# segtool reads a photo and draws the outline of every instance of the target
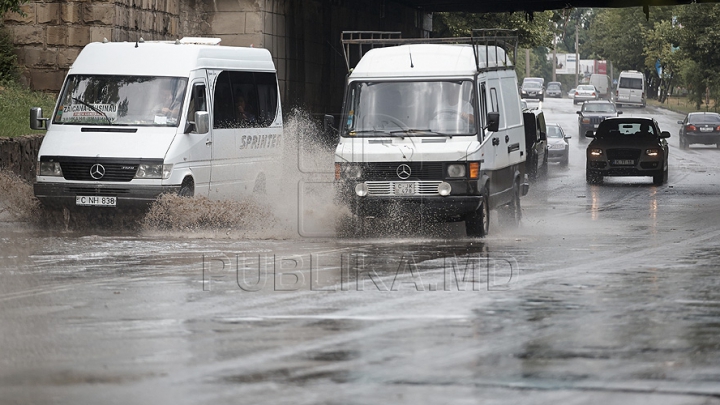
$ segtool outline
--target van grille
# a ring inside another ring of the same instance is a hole
[[[63,172],[63,177],[67,180],[81,181],[118,182],[130,182],[135,177],[139,164],[161,164],[164,162],[160,159],[116,158],[84,157],[64,156],[40,156],[40,162],[58,162]],[[95,176],[91,175],[91,170],[94,172]],[[102,176],[98,175],[101,171]]]
[[[378,163],[369,163],[364,166],[363,177],[369,180],[401,180],[398,176],[398,167],[404,162],[380,162]],[[411,162],[406,164],[410,167],[411,171],[410,177],[402,180],[439,180],[444,178],[442,162]]]

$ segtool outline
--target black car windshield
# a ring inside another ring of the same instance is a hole
[[[716,114],[690,114],[688,118],[688,123],[720,123],[720,115]]]
[[[547,126],[547,137],[550,138],[564,138],[563,133],[560,127],[556,126]]]
[[[622,137],[635,136],[654,135],[658,135],[655,130],[654,126],[648,122],[644,121],[634,122],[614,122],[604,121],[598,129],[597,135],[601,137]]]
[[[549,90],[560,90],[560,86],[555,84],[549,84],[547,88]]]
[[[539,83],[535,82],[525,82],[527,83],[523,84],[523,89],[541,89],[542,86]]]
[[[346,103],[346,118],[341,131],[344,136],[380,137],[385,136],[444,136],[473,135],[478,133],[475,117],[475,108],[474,87],[472,81],[467,80],[443,81],[352,82],[349,87]]]
[[[59,106],[53,118],[53,124],[108,125],[161,126],[177,127],[187,84],[187,78],[168,77],[99,75],[71,75],[67,80],[59,99]]]
[[[616,112],[614,105],[610,103],[584,103],[581,111],[588,112],[593,112],[612,113]]]

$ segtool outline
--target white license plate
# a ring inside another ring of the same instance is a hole
[[[89,196],[76,196],[76,206],[96,206],[115,207],[117,198],[115,197]]]
[[[614,160],[613,163],[615,165],[633,165],[635,164],[634,160]]]
[[[598,128],[598,125],[600,124],[594,124],[594,128]]]
[[[699,131],[704,132],[712,132],[713,128],[709,127],[703,127],[699,129],[701,130]]]
[[[410,195],[415,194],[415,183],[409,182],[411,183],[395,183],[395,194],[398,195]]]

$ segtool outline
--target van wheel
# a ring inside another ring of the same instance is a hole
[[[487,235],[489,231],[489,199],[487,193],[483,193],[481,200],[481,206],[474,212],[465,217],[466,236],[470,237],[483,237]]]
[[[520,199],[520,189],[519,182],[515,181],[513,188],[513,194],[512,201],[503,208],[501,218],[503,225],[514,227],[518,226],[520,222],[522,217],[522,213]]]
[[[194,195],[194,183],[192,179],[188,178],[183,181],[183,182],[179,191],[178,190],[178,195],[182,197],[193,197]]]

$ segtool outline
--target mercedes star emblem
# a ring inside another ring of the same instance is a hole
[[[411,169],[409,165],[405,164],[402,164],[397,167],[396,172],[399,178],[404,180],[409,178],[411,174]]]
[[[93,179],[98,180],[104,177],[105,173],[105,168],[100,164],[94,164],[90,169],[90,175]]]

